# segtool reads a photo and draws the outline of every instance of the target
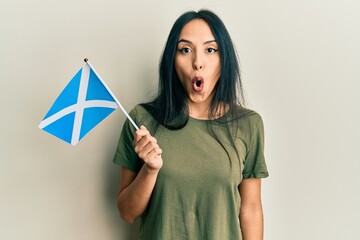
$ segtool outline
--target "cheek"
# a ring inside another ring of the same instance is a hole
[[[220,60],[214,67],[214,71],[213,73],[215,77],[216,81],[218,81],[219,77],[220,79],[221,71],[221,67]]]
[[[220,56],[215,63],[215,65],[214,69],[216,69],[216,71],[220,76],[221,67],[221,63]]]
[[[211,74],[212,79],[215,81],[217,81],[219,79],[221,72],[221,68],[220,63],[216,63],[212,65],[211,68],[212,69],[210,74]]]
[[[180,60],[179,59],[175,59],[175,70],[178,77],[181,82],[183,82],[183,81],[186,77],[186,67],[184,63]]]

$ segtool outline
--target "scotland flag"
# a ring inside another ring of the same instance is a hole
[[[86,63],[71,80],[56,100],[38,127],[45,131],[73,145],[77,144],[88,132],[115,110],[120,104],[113,95],[92,67],[90,63],[85,59]]]

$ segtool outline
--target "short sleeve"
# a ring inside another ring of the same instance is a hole
[[[251,178],[265,178],[269,176],[265,160],[264,153],[264,128],[262,119],[259,114],[255,113],[249,117],[249,122],[250,132],[248,150],[244,163],[243,176],[244,179]]]
[[[116,151],[113,161],[116,164],[124,167],[132,171],[137,172],[140,170],[143,164],[142,160],[141,160],[135,152],[133,142],[135,129],[132,125],[128,119],[126,119],[121,132],[120,137]],[[129,114],[133,119],[136,123],[137,118],[136,109],[134,109]]]

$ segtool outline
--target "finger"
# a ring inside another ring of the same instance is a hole
[[[135,144],[134,150],[138,153],[139,152],[144,148],[150,143],[152,142],[151,139],[152,137],[148,134],[144,136]]]
[[[148,153],[146,157],[149,159],[159,158],[158,157],[160,156],[161,158],[162,151],[160,147],[155,147],[157,148],[154,148]]]
[[[157,155],[161,155],[162,153],[162,149],[159,147],[157,147],[153,149],[153,152]]]
[[[157,142],[156,138],[153,137],[149,134],[148,134],[144,136],[136,143],[135,144],[135,148],[134,146],[135,152],[137,152],[141,151],[141,149],[148,145],[150,142],[154,144],[157,144]]]
[[[155,149],[159,148],[159,146],[155,143],[150,141],[147,145],[142,148],[137,148],[137,146],[135,151],[139,151],[137,152],[139,157],[144,160],[144,159],[148,157],[149,153],[153,151]]]
[[[161,159],[161,153],[160,155],[161,150],[160,148],[156,148],[154,149],[150,152],[149,152],[144,161],[147,164],[152,167],[155,167],[154,164],[158,165],[157,164],[159,163],[159,159]]]
[[[141,126],[140,129],[135,132],[134,140],[134,144],[138,143],[143,137],[149,134],[150,135],[149,131],[143,126]]]
[[[155,149],[160,149],[158,144],[156,142],[150,141],[143,149],[143,151],[147,153],[148,154]]]

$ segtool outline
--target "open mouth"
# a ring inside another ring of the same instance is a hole
[[[202,91],[204,86],[204,82],[203,78],[199,77],[195,77],[192,82],[193,84],[193,90],[196,92],[200,92]]]

